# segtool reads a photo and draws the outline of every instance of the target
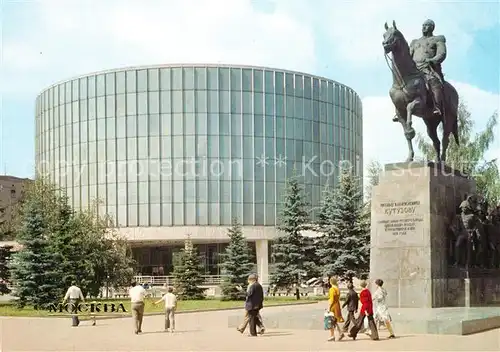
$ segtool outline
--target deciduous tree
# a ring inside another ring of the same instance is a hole
[[[12,291],[8,287],[10,280],[10,275],[9,264],[11,257],[13,247],[9,245],[2,245],[0,248],[0,295],[9,294]]]
[[[474,121],[465,104],[461,103],[458,110],[459,144],[457,144],[454,138],[450,138],[450,143],[447,154],[447,159],[446,164],[466,175],[473,176],[477,183],[477,191],[488,199],[490,204],[497,204],[500,200],[500,176],[497,161],[498,157],[491,159],[487,159],[486,155],[495,140],[498,123],[498,113],[496,112],[489,118],[484,129],[480,132],[474,134]],[[418,148],[427,159],[433,159],[435,155],[432,144],[426,135],[417,135]]]

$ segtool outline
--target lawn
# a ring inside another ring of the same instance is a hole
[[[244,301],[221,301],[217,299],[206,299],[195,301],[178,301],[178,312],[182,312],[206,310],[216,310],[234,308],[243,308]],[[0,303],[0,316],[36,317],[46,317],[50,316],[55,317],[67,316],[67,313],[60,314],[50,313],[46,310],[34,310],[33,307],[27,307],[20,309],[16,308],[12,303]],[[326,298],[324,297],[304,297],[297,301],[294,297],[267,297],[264,302],[264,306],[283,305],[290,305],[311,302],[317,302]],[[111,300],[97,300],[101,305],[105,303],[109,304],[113,303],[118,304],[123,303],[126,313],[105,313],[101,312],[96,314],[101,317],[110,316],[121,316],[130,314],[130,301],[127,299],[115,299]],[[152,303],[160,298],[147,298],[145,304],[145,313],[147,314],[163,312],[164,308],[162,304],[155,305]],[[83,318],[90,313],[82,313]]]

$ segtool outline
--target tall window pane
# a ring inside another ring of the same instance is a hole
[[[204,68],[195,68],[195,88],[198,89],[203,90],[207,89],[207,80],[206,69]]]
[[[183,68],[183,89],[188,90],[190,90],[194,89],[195,81],[194,73],[194,69],[192,68]]]
[[[230,88],[230,73],[228,68],[220,68],[219,71],[219,89],[222,90],[229,90]]]
[[[218,72],[217,68],[209,67],[208,69],[207,67],[208,89],[211,90],[218,90]]]
[[[151,91],[158,91],[159,89],[159,73],[158,69],[149,69],[148,72],[148,90]]]
[[[119,71],[121,72],[116,72],[116,93],[119,94],[125,93],[126,89],[126,83],[125,72],[123,71]]]
[[[101,96],[105,95],[106,88],[105,83],[105,75],[101,74],[97,76],[96,81],[96,94],[98,97]]]
[[[182,80],[182,68],[172,68],[171,72],[172,78],[172,90],[181,90],[183,81]]]
[[[140,70],[138,71],[137,72],[137,88],[138,92],[146,92],[148,87],[147,80],[148,77],[147,70]]]
[[[129,93],[136,92],[136,71],[134,70],[130,71],[127,71],[126,74],[126,84],[127,92]]]
[[[136,94],[134,93],[128,93],[126,99],[127,111],[127,115],[133,115],[137,113],[136,98]]]
[[[263,76],[263,71],[259,70],[254,70],[253,79],[253,87],[255,92],[262,92],[263,90],[264,79]]]
[[[79,87],[80,85],[79,92],[80,99],[86,99],[87,97],[87,78],[81,78],[79,81]]]
[[[168,68],[164,68],[160,69],[160,87],[162,91],[170,90],[171,88],[171,70]]]

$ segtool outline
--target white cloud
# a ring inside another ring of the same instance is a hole
[[[470,2],[423,2],[392,0],[375,2],[370,0],[346,1],[317,0],[312,7],[309,2],[297,0],[172,0],[165,1],[94,0],[41,1],[10,6],[23,6],[34,11],[30,16],[29,26],[9,31],[17,36],[4,36],[2,46],[2,83],[1,92],[11,97],[34,98],[39,91],[55,81],[94,71],[124,66],[181,62],[246,64],[277,67],[315,73],[319,63],[315,54],[319,51],[327,55],[322,58],[321,66],[328,66],[332,56],[341,60],[340,70],[356,72],[356,66],[373,67],[383,75],[383,79],[389,79],[381,49],[384,22],[395,20],[408,40],[420,36],[421,23],[429,16],[436,21],[436,33],[445,34],[454,53],[447,59],[447,64],[467,54],[474,30],[487,28],[498,21],[498,11],[488,11],[483,2],[480,6]],[[394,109],[388,97],[384,95],[363,98],[365,161],[376,159],[382,162],[392,162],[405,159],[407,149],[400,125],[391,121]],[[455,82],[456,87],[468,103],[474,116],[489,116],[498,106],[498,96],[463,83]],[[423,122],[415,118],[415,128],[423,131]],[[256,5],[270,7],[268,11],[257,11]],[[500,153],[500,144],[489,153]]]
[[[364,0],[353,1],[331,2],[331,11],[323,11],[325,27],[329,32],[335,44],[331,49],[337,57],[345,59],[353,65],[377,64],[383,60],[383,52],[381,44],[385,21],[392,26],[393,19],[408,41],[421,36],[421,24],[430,17],[436,24],[435,34],[444,34],[447,38],[449,47],[454,49],[452,60],[458,59],[460,55],[466,55],[468,49],[473,41],[473,31],[490,27],[499,22],[498,3],[474,2],[466,1],[434,1],[430,2],[406,0],[384,0],[380,1]]]
[[[33,29],[20,38],[16,37],[8,38],[3,42],[4,58],[4,73],[8,78],[16,76],[17,85],[6,87],[11,92],[16,91],[26,94],[26,86],[37,91],[54,81],[89,72],[123,66],[163,63],[230,63],[280,67],[286,69],[312,71],[315,64],[315,48],[312,28],[298,18],[281,11],[266,13],[256,11],[250,0],[170,1],[146,2],[147,6],[142,2],[100,2],[86,1],[42,1],[38,13],[38,22],[34,21]]]
[[[397,122],[391,122],[395,111],[391,100],[388,96],[367,97],[363,99],[363,121],[364,157],[365,165],[372,160],[377,160],[383,164],[388,163],[405,161],[408,150],[406,140],[404,137],[401,124]],[[475,128],[481,131],[485,126],[486,120],[496,111],[500,111],[500,95],[485,91],[465,83],[457,82],[451,82],[456,88],[462,100],[466,102],[470,112],[475,121]],[[500,133],[496,132],[497,140],[490,150],[487,156],[493,158],[498,157],[500,166]],[[419,117],[414,117],[414,127],[417,132],[421,132],[426,135],[425,123]],[[414,148],[417,155],[419,153],[414,139]]]

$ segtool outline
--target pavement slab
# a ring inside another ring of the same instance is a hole
[[[381,330],[381,341],[371,341],[366,335],[360,335],[356,341],[346,339],[339,342],[327,342],[327,331],[314,330],[270,329],[262,336],[250,337],[227,327],[228,317],[234,315],[234,311],[215,311],[200,313],[178,314],[176,318],[177,331],[172,334],[163,331],[164,321],[163,316],[148,316],[144,318],[143,334],[134,335],[132,318],[126,318],[99,320],[96,326],[91,326],[91,322],[85,321],[77,328],[71,327],[71,318],[28,318],[0,317],[0,351],[224,351],[324,351],[328,350],[349,351],[500,351],[500,329],[485,332],[467,336],[437,335],[419,335],[403,334],[392,340],[387,339],[387,331]],[[262,315],[283,311],[311,309],[304,306],[264,308]]]

